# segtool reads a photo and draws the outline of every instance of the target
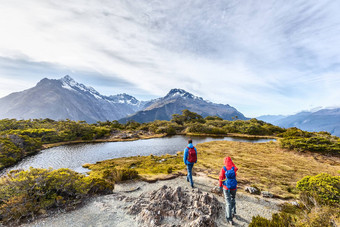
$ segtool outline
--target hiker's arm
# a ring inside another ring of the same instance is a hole
[[[187,162],[186,162],[188,154],[188,150],[189,149],[185,148],[183,156],[183,160],[185,165],[187,165]]]
[[[219,187],[221,188],[223,184],[223,181],[225,177],[225,172],[223,167],[220,172],[219,179]]]
[[[198,158],[197,154],[198,155],[196,147],[194,147],[196,154],[196,158],[197,156],[195,164],[196,163],[197,163]]]

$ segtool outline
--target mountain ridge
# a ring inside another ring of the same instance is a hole
[[[326,131],[336,136],[340,136],[340,107],[327,107],[322,109],[316,109],[312,111],[302,111],[296,114],[280,117],[278,117],[279,115],[260,116],[256,118],[281,127],[289,128],[290,127],[296,127],[308,131]]]
[[[203,116],[203,117],[216,115],[224,119],[229,120],[239,119],[244,120],[248,119],[244,115],[228,104],[216,104],[205,100],[201,97],[196,96],[182,89],[174,88],[169,91],[165,96],[157,99],[152,100],[147,104],[145,105],[145,109],[131,115],[127,117],[120,119],[118,122],[125,123],[131,120],[136,121],[141,123],[148,122],[156,120],[170,120],[173,114],[181,114],[182,109],[187,109],[193,112],[195,112]]]
[[[116,120],[133,113],[143,108],[143,103],[132,96],[127,97],[123,95],[107,96],[102,95],[92,87],[88,87],[73,80],[70,76],[67,75],[60,79],[52,79],[44,78],[38,82],[36,86],[20,92],[12,93],[0,99],[0,118],[16,118],[20,119],[45,118],[50,118],[56,120],[66,119],[75,120],[84,120],[92,124],[97,121]],[[125,97],[130,99],[123,100]]]
[[[75,120],[83,120],[89,123],[94,123],[98,121],[115,120],[123,121],[132,117],[135,121],[146,122],[156,120],[170,120],[172,115],[178,113],[185,109],[196,112],[204,117],[210,115],[216,115],[228,120],[239,119],[247,119],[244,115],[228,104],[216,104],[194,95],[182,89],[178,88],[171,89],[165,96],[147,101],[140,101],[134,97],[125,93],[107,96],[101,94],[92,87],[77,82],[68,75],[58,79],[43,78],[34,87],[18,92],[12,93],[0,99],[0,119],[7,118],[27,119],[42,118],[48,118],[56,120],[62,120],[66,119]],[[136,120],[134,116],[138,116]]]

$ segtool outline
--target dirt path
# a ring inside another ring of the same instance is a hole
[[[135,226],[144,226],[137,223],[136,216],[127,214],[127,208],[133,204],[133,200],[137,198],[142,197],[146,194],[159,189],[164,185],[168,187],[175,188],[179,186],[183,189],[195,193],[199,190],[211,194],[210,190],[217,185],[217,181],[203,176],[196,176],[194,179],[196,189],[191,189],[184,176],[165,181],[158,181],[154,183],[141,182],[141,181],[117,184],[113,194],[92,198],[82,207],[74,211],[63,213],[46,218],[37,220],[33,223],[22,225],[23,226],[71,226],[114,226],[118,227]],[[277,212],[278,206],[282,201],[275,199],[264,199],[260,197],[248,195],[239,190],[236,201],[237,211],[237,215],[235,219],[235,226],[248,226],[253,216],[260,215],[267,218],[271,218],[272,213]],[[218,226],[228,226],[225,221],[225,217],[224,212],[225,208],[224,197],[213,194],[218,200],[222,206],[218,219],[215,220]],[[170,219],[165,219],[161,224],[176,224]]]

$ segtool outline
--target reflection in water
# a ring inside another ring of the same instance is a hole
[[[189,137],[178,135],[176,136],[150,139],[146,140],[138,140],[134,141],[118,142],[90,143],[72,145],[68,145],[46,149],[38,153],[37,155],[29,157],[13,167],[7,169],[7,171],[15,169],[27,169],[31,166],[37,168],[47,168],[51,167],[55,169],[60,168],[69,168],[79,172],[85,172],[89,171],[81,166],[85,163],[94,163],[99,161],[121,157],[125,157],[141,155],[141,156],[153,154],[153,155],[172,154],[176,154],[176,152],[184,150],[184,149],[187,144],[187,140]],[[250,139],[226,137],[190,137],[193,139],[194,145],[205,142],[212,141],[223,140],[245,142],[255,142],[255,143],[272,141],[274,139]]]

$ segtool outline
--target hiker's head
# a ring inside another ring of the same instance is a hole
[[[191,144],[192,143],[192,139],[188,139],[188,144]]]
[[[227,168],[230,167],[230,169],[233,164],[233,161],[232,160],[229,156],[224,158],[224,163]]]

